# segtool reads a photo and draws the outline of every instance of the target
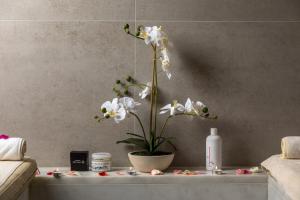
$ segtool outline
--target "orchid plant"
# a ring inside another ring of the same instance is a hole
[[[113,91],[119,96],[111,101],[104,102],[101,106],[102,117],[97,115],[95,118],[99,123],[105,119],[113,119],[117,124],[124,120],[127,116],[131,115],[136,118],[141,128],[141,134],[133,133],[127,133],[130,137],[124,140],[117,141],[117,143],[133,144],[141,148],[143,155],[158,155],[163,153],[159,149],[163,143],[167,143],[175,149],[176,148],[172,141],[173,137],[166,137],[165,134],[168,121],[172,118],[181,115],[198,117],[206,119],[216,119],[217,117],[209,114],[208,107],[200,101],[193,101],[188,97],[184,105],[175,100],[159,109],[157,103],[158,95],[158,63],[160,62],[161,67],[167,78],[171,79],[172,75],[170,69],[170,60],[168,54],[168,39],[166,34],[162,31],[162,27],[153,26],[153,27],[138,26],[136,32],[132,33],[128,24],[124,26],[125,33],[133,37],[144,41],[146,45],[150,46],[153,52],[152,80],[145,83],[139,83],[130,76],[127,77],[125,82],[120,80],[116,80],[116,85],[119,85],[122,89],[114,87]],[[136,87],[140,89],[139,96],[141,99],[145,99],[148,95],[150,98],[150,107],[149,130],[145,130],[144,126],[137,112],[136,108],[142,104],[135,101],[131,96],[129,90],[130,87]],[[157,126],[157,118],[158,114],[167,114],[165,121],[159,130]]]

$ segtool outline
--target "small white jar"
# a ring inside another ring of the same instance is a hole
[[[111,154],[109,153],[104,152],[100,152],[98,153],[93,153],[92,155],[91,166],[91,170],[95,172],[111,171]]]

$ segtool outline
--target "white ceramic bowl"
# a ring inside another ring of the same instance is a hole
[[[172,153],[165,155],[144,156],[140,155],[136,155],[132,154],[135,152],[129,152],[128,155],[129,159],[135,170],[142,172],[151,172],[151,170],[156,169],[161,171],[165,170],[169,167],[172,162],[174,158],[174,153]]]

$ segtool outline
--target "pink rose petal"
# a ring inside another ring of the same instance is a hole
[[[159,170],[155,169],[154,169],[152,170],[151,170],[150,174],[153,176],[159,175],[163,175],[163,172]]]
[[[8,135],[4,134],[0,134],[0,139],[8,139],[10,137]]]
[[[173,172],[175,174],[182,174],[182,170],[175,169]]]
[[[123,171],[117,171],[116,174],[119,175],[125,175],[125,172]]]
[[[251,174],[253,173],[249,170],[247,169],[237,169],[236,172],[236,174],[240,175]]]

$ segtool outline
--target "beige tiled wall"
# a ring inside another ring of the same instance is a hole
[[[40,166],[63,166],[69,164],[69,154],[71,150],[107,151],[113,154],[114,165],[121,166],[128,165],[126,152],[132,149],[119,145],[115,145],[115,141],[124,137],[124,131],[134,129],[134,121],[130,119],[118,125],[108,122],[98,124],[92,119],[102,102],[113,97],[111,90],[114,80],[127,74],[135,75],[140,81],[147,81],[151,78],[146,72],[150,70],[150,52],[142,41],[136,41],[126,35],[122,29],[123,23],[154,25],[162,25],[167,32],[172,42],[171,56],[173,79],[169,82],[162,73],[160,77],[161,94],[160,103],[164,104],[175,98],[183,102],[188,97],[203,100],[219,118],[216,122],[184,118],[171,121],[167,134],[176,136],[178,149],[174,165],[189,166],[204,165],[205,139],[210,127],[218,127],[224,141],[224,165],[248,165],[257,164],[272,154],[280,152],[280,138],[287,135],[300,135],[300,2],[296,0],[238,0],[185,0],[124,0],[120,1],[102,0],[34,0],[30,1],[0,0],[0,131],[25,138],[28,142],[28,154],[37,159]],[[148,115],[143,115],[148,107],[140,108],[142,118],[146,119]]]

